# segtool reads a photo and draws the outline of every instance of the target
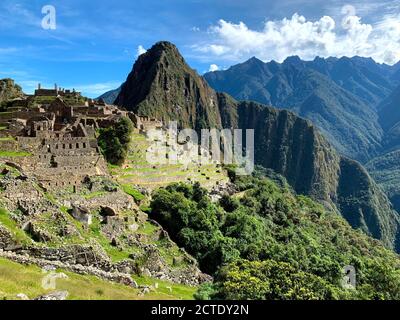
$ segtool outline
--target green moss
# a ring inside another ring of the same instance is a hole
[[[155,234],[153,233],[160,228],[149,222],[145,222],[138,230],[138,232],[144,234],[148,235]]]
[[[123,184],[122,187],[123,191],[128,194],[132,196],[137,203],[142,202],[140,201],[144,200],[145,196],[132,186],[127,184]]]
[[[0,223],[4,226],[14,235],[14,239],[18,242],[22,244],[26,244],[31,242],[31,240],[26,234],[23,230],[21,230],[17,224],[11,217],[8,211],[3,208],[0,208]]]
[[[0,150],[0,157],[23,157],[32,156],[32,154],[28,152],[22,151],[14,151]]]
[[[5,137],[0,137],[0,141],[15,141],[17,140],[13,137],[9,136]],[[1,131],[1,126],[0,129]]]
[[[98,191],[90,193],[81,195],[87,200],[94,199],[92,198],[100,197],[107,193],[108,192],[102,191]]]

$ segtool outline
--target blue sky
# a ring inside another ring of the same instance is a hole
[[[245,1],[229,0],[146,0],[122,1],[54,0],[39,1],[35,0],[0,0],[0,78],[11,77],[21,84],[27,93],[31,93],[39,81],[44,86],[52,86],[56,83],[63,87],[81,89],[85,95],[94,97],[117,86],[124,81],[137,57],[139,47],[148,48],[157,41],[167,40],[176,44],[190,65],[200,73],[225,68],[254,56],[266,61],[273,59],[280,61],[287,56],[296,54],[305,59],[313,59],[316,55],[325,56],[359,55],[372,57],[379,62],[393,63],[400,60],[400,2],[380,0],[351,2],[338,0],[329,1],[315,0],[251,0]],[[56,30],[46,30],[42,28],[42,7],[51,4],[56,10]]]

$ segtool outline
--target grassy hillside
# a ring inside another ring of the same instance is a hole
[[[196,289],[189,287],[180,285],[176,285],[162,281],[146,278],[136,278],[138,284],[144,284],[154,287],[148,294],[140,295],[140,289],[136,289],[123,285],[102,280],[94,276],[76,274],[63,270],[57,270],[57,272],[64,273],[69,278],[61,279],[57,279],[56,286],[56,291],[69,291],[68,299],[75,300],[157,300],[184,299],[193,299],[193,295]],[[0,300],[15,300],[20,293],[26,294],[30,298],[34,298],[55,291],[53,290],[47,290],[42,287],[42,281],[45,274],[41,268],[32,265],[28,266],[19,264],[2,258],[0,258]],[[154,285],[157,283],[158,285],[157,290]]]

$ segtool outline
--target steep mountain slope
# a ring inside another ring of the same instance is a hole
[[[399,224],[397,214],[391,208],[388,200],[368,174],[358,163],[339,156],[336,152],[311,123],[286,110],[279,110],[252,102],[237,102],[227,94],[217,93],[209,87],[204,80],[188,67],[174,46],[167,43],[158,43],[144,55],[139,58],[122,89],[117,101],[121,105],[146,115],[179,120],[182,125],[188,125],[195,128],[221,126],[228,128],[255,129],[255,157],[256,163],[272,169],[286,177],[289,183],[298,193],[310,195],[329,206],[338,208],[344,217],[356,228],[360,228],[377,238],[381,239],[389,246],[397,246],[398,228]],[[278,87],[280,81],[289,90],[282,99],[279,95],[275,98],[288,102],[295,86],[290,86],[291,83],[300,83],[305,76],[303,72],[313,76],[314,71],[296,69],[298,73],[291,76],[284,74],[276,78]],[[178,112],[172,106],[178,101],[186,106]],[[253,59],[255,70],[261,66],[257,60]],[[319,79],[324,79],[322,75],[309,86],[316,86]],[[307,93],[307,83],[304,88],[306,97],[311,95]],[[212,105],[207,104],[207,98],[213,101]],[[269,71],[264,69],[266,78]],[[316,109],[321,104],[313,104]],[[346,98],[336,97],[339,101]],[[331,81],[332,86],[337,86]]]
[[[237,116],[238,124],[233,126],[245,129],[250,128],[255,128],[255,162],[267,168],[271,168],[276,172],[284,176],[297,193],[310,195],[328,205],[334,203],[341,213],[354,228],[359,228],[376,238],[382,239],[386,243],[392,243],[397,238],[399,222],[397,213],[393,211],[387,198],[370,177],[365,169],[357,162],[341,156],[337,153],[315,128],[311,123],[285,110],[281,111],[251,102],[242,102],[237,105]]]
[[[158,42],[149,51],[139,57],[126,81],[122,86],[120,93],[115,101],[116,104],[141,115],[153,116],[164,121],[177,120],[181,127],[191,127],[198,129],[212,127],[221,128],[221,120],[218,111],[216,93],[208,85],[205,80],[197,75],[186,63],[173,44],[166,42]]]
[[[358,57],[350,58],[317,58],[313,61],[303,61],[296,56],[287,58],[281,65],[274,61],[266,63],[254,58],[225,70],[205,74],[205,78],[214,89],[225,92],[240,100],[252,100],[262,103],[269,104],[282,108],[287,108],[310,120],[320,128],[332,144],[342,153],[353,158],[364,161],[376,155],[379,149],[383,133],[378,121],[378,117],[376,113],[376,105],[391,92],[394,86],[393,81],[389,81],[391,66],[377,64],[372,60]]]
[[[373,159],[366,164],[367,169],[375,180],[384,190],[390,199],[395,209],[400,213],[400,150],[396,150],[383,155]]]
[[[118,96],[121,90],[121,87],[118,88],[113,90],[111,90],[103,94],[97,98],[95,99],[99,100],[102,99],[108,104],[113,104],[116,99]]]
[[[380,123],[385,132],[382,142],[381,153],[378,157],[371,159],[366,165],[366,167],[374,178],[385,191],[397,211],[400,211],[400,143],[400,86],[394,90],[392,94],[388,97],[378,106],[379,120]]]
[[[381,103],[378,108],[379,112],[379,121],[386,133],[384,138],[383,145],[383,150],[393,150],[396,148],[400,147],[400,85],[392,93],[392,94]]]

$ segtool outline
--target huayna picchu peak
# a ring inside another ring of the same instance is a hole
[[[164,121],[177,120],[181,127],[192,127],[198,129],[212,127],[221,128],[221,121],[218,109],[216,93],[208,85],[205,80],[200,77],[188,66],[176,47],[168,42],[158,42],[150,49],[139,57],[127,79],[123,85],[117,98],[115,104],[141,115],[152,116]]]

